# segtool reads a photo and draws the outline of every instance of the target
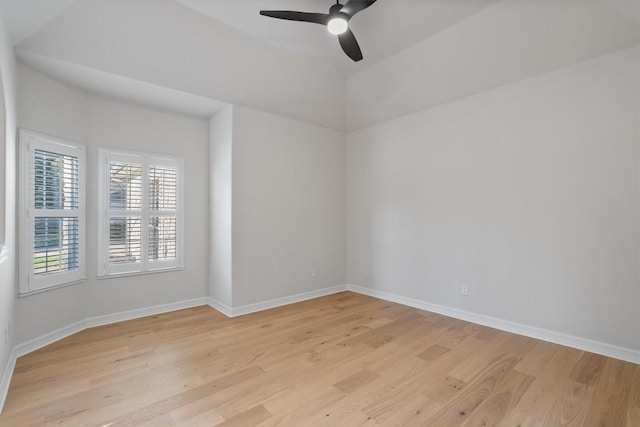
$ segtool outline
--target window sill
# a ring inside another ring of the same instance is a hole
[[[51,291],[66,287],[84,283],[86,280],[86,276],[84,278],[70,282],[65,283],[36,290],[18,293],[18,297],[20,298]]]
[[[131,272],[115,273],[107,275],[103,274],[98,274],[97,279],[102,280],[112,279],[122,277],[138,276],[169,272],[182,271],[184,270],[184,267],[173,267],[171,268],[167,268],[142,271]]]

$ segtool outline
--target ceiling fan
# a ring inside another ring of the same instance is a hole
[[[287,20],[308,22],[325,25],[330,33],[338,36],[339,42],[344,52],[354,61],[359,61],[363,59],[362,52],[356,39],[349,27],[349,21],[355,14],[371,6],[377,0],[349,0],[343,5],[337,0],[335,4],[331,6],[328,14],[291,11],[261,10],[260,14],[264,16]]]

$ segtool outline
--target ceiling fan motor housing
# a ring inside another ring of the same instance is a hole
[[[353,61],[359,61],[363,59],[362,52],[354,35],[349,28],[349,20],[356,14],[374,4],[377,0],[349,0],[343,5],[337,0],[335,4],[330,7],[329,14],[301,12],[295,11],[261,10],[260,14],[268,17],[286,20],[308,22],[327,26],[330,33],[336,35],[343,50]]]
[[[342,11],[343,5],[342,5],[338,3],[331,6],[329,11],[329,15],[332,17],[336,16],[339,14],[341,14],[346,20],[350,19],[348,15],[344,13],[340,13],[341,9]]]

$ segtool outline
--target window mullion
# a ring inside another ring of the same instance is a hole
[[[144,214],[142,210],[107,210],[106,213],[107,218],[116,217],[140,217]]]
[[[149,211],[150,213],[149,205],[150,201],[149,192],[149,160],[146,156],[142,162],[142,198],[141,215],[142,219],[141,224],[142,229],[141,232],[142,236],[141,261],[142,270],[146,272],[149,268],[148,264],[149,236]]]
[[[32,218],[39,217],[71,217],[75,218],[80,217],[81,214],[80,209],[70,209],[66,210],[58,209],[30,209]]]
[[[174,210],[150,210],[149,212],[149,216],[152,217],[156,216],[173,217],[177,216],[177,212]]]

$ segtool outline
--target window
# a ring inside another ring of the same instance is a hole
[[[100,189],[101,211],[99,227],[99,253],[98,276],[105,276],[132,273],[139,273],[180,268],[184,266],[181,253],[183,233],[182,194],[182,159],[162,155],[114,150],[100,149]]]
[[[22,213],[20,223],[21,240],[20,265],[21,269],[20,282],[20,294],[26,294],[57,286],[79,282],[85,278],[84,254],[85,224],[85,179],[84,175],[85,161],[85,146],[57,138],[21,130],[20,135],[21,176],[20,185],[20,193]]]

